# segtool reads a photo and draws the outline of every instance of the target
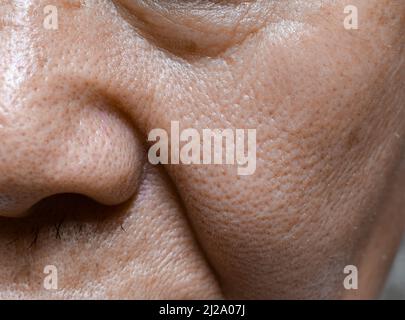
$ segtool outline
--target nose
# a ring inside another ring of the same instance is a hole
[[[115,103],[90,88],[89,79],[85,79],[79,84],[69,72],[69,68],[63,66],[61,55],[42,52],[34,35],[30,34],[30,28],[20,28],[11,24],[0,31],[0,216],[17,217],[25,214],[29,208],[42,199],[55,194],[66,193],[73,193],[85,195],[103,204],[114,205],[126,201],[135,193],[139,185],[145,154],[142,143],[133,127],[132,123]],[[14,22],[27,21],[21,17]]]
[[[70,36],[77,30],[72,27],[72,31],[66,27],[55,31],[43,29],[41,17],[43,6],[34,1],[12,2],[4,6],[0,13],[0,216],[13,217],[24,215],[30,207],[42,199],[55,194],[66,193],[74,193],[87,196],[105,205],[114,205],[126,201],[136,192],[140,181],[144,160],[143,146],[132,124],[133,122],[111,98],[104,96],[104,90],[98,86],[96,70],[98,74],[102,74],[103,61],[87,71],[80,67],[81,62],[89,60],[85,42],[77,40],[77,36]],[[73,56],[66,54],[67,49],[78,53]],[[107,78],[105,82],[110,86],[111,82]],[[64,11],[65,15],[76,13]]]
[[[43,85],[36,88],[37,93],[33,94],[30,84],[27,89],[20,89],[14,92],[13,104],[2,108],[4,121],[0,126],[0,216],[16,217],[24,214],[30,207],[43,198],[60,193],[75,193],[84,195],[106,205],[118,204],[130,198],[138,187],[144,161],[142,144],[129,120],[107,99],[82,92],[62,91]]]
[[[87,196],[103,204],[110,205],[118,204],[130,198],[138,187],[143,165],[143,147],[129,120],[108,100],[81,92],[62,91],[43,85],[38,86],[34,95],[30,84],[27,89],[20,89],[14,92],[13,104],[2,107],[4,121],[0,126],[0,216],[15,217],[23,215],[30,207],[43,198],[60,193],[75,193]],[[3,90],[2,98],[6,96]]]

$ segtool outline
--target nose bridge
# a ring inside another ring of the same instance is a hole
[[[9,124],[14,115],[21,107],[22,102],[32,95],[43,84],[41,83],[46,77],[45,70],[43,69],[47,54],[47,47],[42,45],[44,36],[37,36],[42,33],[39,15],[33,14],[40,9],[34,6],[36,1],[28,0],[6,0],[1,4],[0,19],[0,124],[2,119]],[[28,100],[24,104],[29,105]]]
[[[30,53],[31,45],[26,29],[29,25],[27,20],[29,8],[27,4],[20,6],[24,2],[18,1],[14,3],[11,1],[5,1],[0,7],[0,69],[0,79],[1,105],[3,109],[12,104],[14,95],[26,77],[28,72],[28,68],[31,64],[32,56]]]

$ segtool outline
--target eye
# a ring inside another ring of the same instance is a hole
[[[234,44],[242,41],[244,37],[250,34],[262,24],[264,10],[258,10],[260,2],[254,1],[230,0],[184,0],[180,1],[122,0],[115,1],[120,12],[135,29],[139,33],[152,42],[158,47],[175,54],[187,57],[194,56],[216,56],[223,52]],[[260,4],[260,8],[264,9],[268,7]]]

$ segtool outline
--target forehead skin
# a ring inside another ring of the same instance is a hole
[[[42,27],[44,1],[1,1],[0,22],[0,203],[3,215],[17,216],[45,197],[62,193],[76,193],[91,197],[109,208],[70,196],[49,199],[35,207],[31,216],[18,219],[0,219],[0,297],[51,298],[115,297],[148,298],[321,298],[374,297],[378,292],[403,229],[404,183],[405,80],[404,57],[405,4],[402,0],[298,1],[176,1],[169,5],[164,1],[117,0],[113,1],[58,1],[59,30],[47,30]],[[234,166],[179,166],[152,167],[145,158],[147,133],[154,128],[169,129],[171,120],[179,120],[182,128],[257,128],[257,168],[254,176],[237,176]],[[57,265],[60,276],[60,290],[51,293],[42,287],[44,265]],[[360,271],[360,289],[354,293],[343,290],[344,266],[357,265]],[[360,30],[348,31],[343,27],[344,7],[350,4],[359,7]]]

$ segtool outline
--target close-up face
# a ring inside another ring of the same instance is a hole
[[[0,299],[368,299],[378,297],[398,247],[405,227],[405,0],[0,0]],[[359,287],[351,291],[344,282],[350,270],[357,270]],[[57,270],[57,288],[48,289],[44,282],[49,268]],[[215,139],[203,139],[208,131],[223,133],[223,150],[215,149]]]

